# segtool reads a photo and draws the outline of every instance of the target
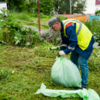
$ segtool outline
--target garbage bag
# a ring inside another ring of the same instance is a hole
[[[64,57],[56,57],[56,61],[52,67],[51,72],[51,82],[55,83],[55,84],[64,86],[65,87],[81,87],[81,76],[79,71],[76,65],[70,60]]]
[[[63,98],[70,97],[79,97],[84,99],[82,100],[100,100],[100,98],[98,94],[92,89],[88,89],[87,91],[87,89],[77,90],[58,90],[46,89],[46,87],[42,82],[41,87],[38,91],[37,89],[37,92],[34,94],[38,94],[41,93],[46,96],[53,97],[58,97],[59,96]]]

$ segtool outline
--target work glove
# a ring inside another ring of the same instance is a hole
[[[60,56],[65,54],[63,50],[62,50],[58,52],[57,55],[59,58]]]
[[[59,55],[64,55],[65,54],[63,50],[61,50],[60,52],[59,50]]]

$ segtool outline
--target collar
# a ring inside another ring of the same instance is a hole
[[[61,20],[61,32],[65,31],[64,30],[63,22]]]

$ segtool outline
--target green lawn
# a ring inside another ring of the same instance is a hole
[[[11,15],[13,15],[14,20],[18,20],[16,21],[21,22],[21,24],[29,26],[36,27],[38,28],[38,16],[36,17],[32,16],[35,14],[23,13],[24,12],[20,13],[11,13]],[[51,17],[52,16],[41,15],[43,16],[40,16],[44,18],[40,18],[41,29],[48,30],[49,29],[48,22]]]
[[[41,83],[44,83],[47,87],[49,89],[57,89],[68,90],[72,90],[75,88],[65,88],[61,86],[56,85],[50,82],[51,70],[51,68],[55,61],[56,55],[58,51],[59,50],[50,50],[49,47],[50,49],[53,45],[49,43],[45,42],[44,44],[42,43],[35,45],[34,44],[34,48],[19,47],[8,45],[0,45],[0,100],[65,100],[60,97],[55,98],[47,97],[41,94],[35,95],[34,94],[39,88],[40,90]],[[89,72],[88,85],[87,89],[89,88],[94,89],[100,96],[100,57],[95,57],[91,56],[89,63],[90,66],[88,67],[90,68]],[[83,100],[80,98],[74,98],[70,97],[72,98],[67,98],[67,100]],[[94,49],[93,53],[94,52],[95,53],[99,51],[99,49]],[[70,57],[68,56],[67,56],[68,58]]]

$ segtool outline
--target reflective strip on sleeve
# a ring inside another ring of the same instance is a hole
[[[66,47],[67,47],[69,46],[65,44],[61,44],[61,46]]]
[[[72,47],[68,46],[68,49],[73,50],[76,48],[74,47]]]

